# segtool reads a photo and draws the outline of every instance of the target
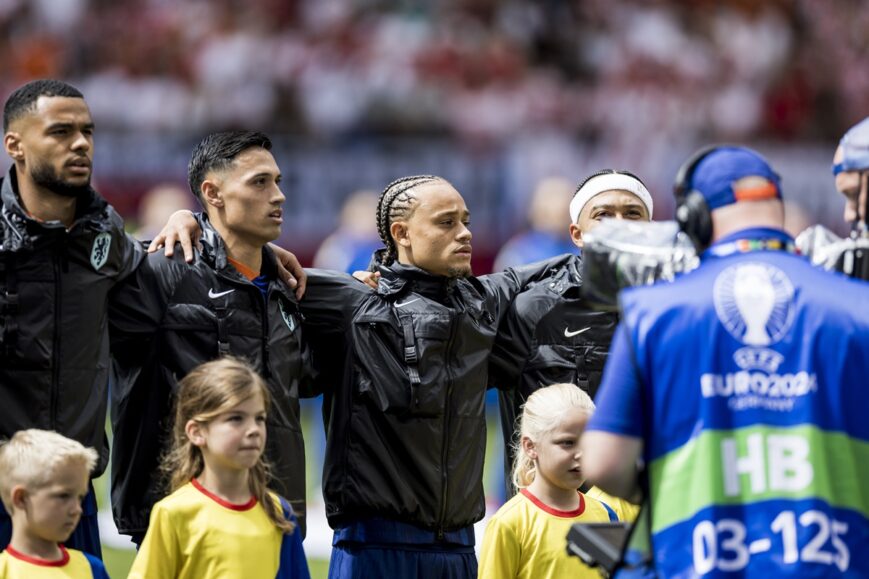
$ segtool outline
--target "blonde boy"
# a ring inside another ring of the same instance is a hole
[[[102,562],[91,555],[65,548],[62,544],[73,533],[82,513],[82,501],[88,490],[88,480],[98,458],[94,450],[52,431],[31,429],[16,432],[11,439],[0,445],[0,498],[11,517],[13,526],[11,541],[5,551],[0,554],[0,578],[9,579],[109,578]]]

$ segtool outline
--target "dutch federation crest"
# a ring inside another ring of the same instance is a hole
[[[713,296],[716,312],[720,321],[733,337],[748,346],[759,347],[768,346],[781,340],[793,322],[794,308],[793,304],[794,290],[793,284],[782,270],[767,263],[749,262],[728,267],[718,275],[713,288]]]
[[[99,270],[107,262],[112,239],[110,234],[106,232],[102,232],[95,237],[90,257],[90,261],[95,270]]]
[[[296,329],[296,323],[294,315],[286,310],[283,300],[279,302],[279,307],[282,317],[291,333]]]

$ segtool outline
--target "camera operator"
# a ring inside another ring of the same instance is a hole
[[[625,290],[621,296],[622,315],[597,399],[598,408],[582,440],[583,466],[589,479],[608,493],[633,498],[639,490],[639,460],[647,467],[652,548],[657,570],[663,577],[737,573],[744,577],[868,576],[869,568],[869,498],[860,471],[869,458],[869,422],[864,419],[864,387],[869,369],[869,311],[851,306],[869,301],[869,288],[863,283],[822,271],[794,252],[794,241],[782,230],[783,214],[779,178],[764,159],[751,149],[730,146],[705,148],[686,162],[676,178],[677,220],[701,251],[700,267],[670,283]]]

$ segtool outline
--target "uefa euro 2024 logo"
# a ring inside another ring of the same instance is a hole
[[[788,277],[778,268],[766,263],[749,262],[727,268],[717,277],[713,290],[715,308],[720,321],[733,337],[747,346],[762,347],[769,346],[779,341],[787,332],[793,321],[794,310],[793,305],[794,288]]]

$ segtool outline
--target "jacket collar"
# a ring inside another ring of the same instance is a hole
[[[227,271],[229,265],[227,252],[225,243],[219,233],[210,222],[206,213],[202,212],[193,214],[201,229],[201,243],[202,247],[201,258],[213,269],[226,275],[231,275],[241,280],[248,281],[240,274]],[[277,272],[277,260],[271,249],[266,244],[262,251],[262,266],[261,273],[266,275],[271,281],[272,290],[280,291],[290,302],[297,303],[294,292],[290,291],[279,278]]]
[[[576,290],[582,283],[582,259],[580,255],[571,255],[569,259],[548,278],[539,283],[546,283],[550,291],[563,296]]]
[[[484,308],[484,301],[485,289],[475,277],[463,278],[449,278],[445,276],[435,275],[416,267],[395,262],[388,267],[378,261],[377,270],[382,274],[378,284],[378,293],[390,300],[396,300],[406,293],[412,292],[433,300],[444,305],[448,305],[452,296],[472,317],[478,321],[485,315]]]
[[[30,216],[21,204],[18,189],[16,167],[12,165],[3,179],[0,188],[0,202],[2,202],[2,218],[6,232],[0,240],[0,244],[4,249],[13,250],[32,245],[32,237],[45,230],[64,226],[56,222],[43,223]],[[100,231],[108,229],[108,213],[109,205],[94,189],[89,187],[87,196],[78,200],[76,204],[75,224],[83,223],[92,229]]]
[[[396,298],[407,291],[411,291],[440,302],[445,301],[447,294],[455,288],[457,279],[432,274],[417,267],[395,262],[388,266],[378,263],[377,270],[382,274],[378,286],[378,293],[384,296]]]

